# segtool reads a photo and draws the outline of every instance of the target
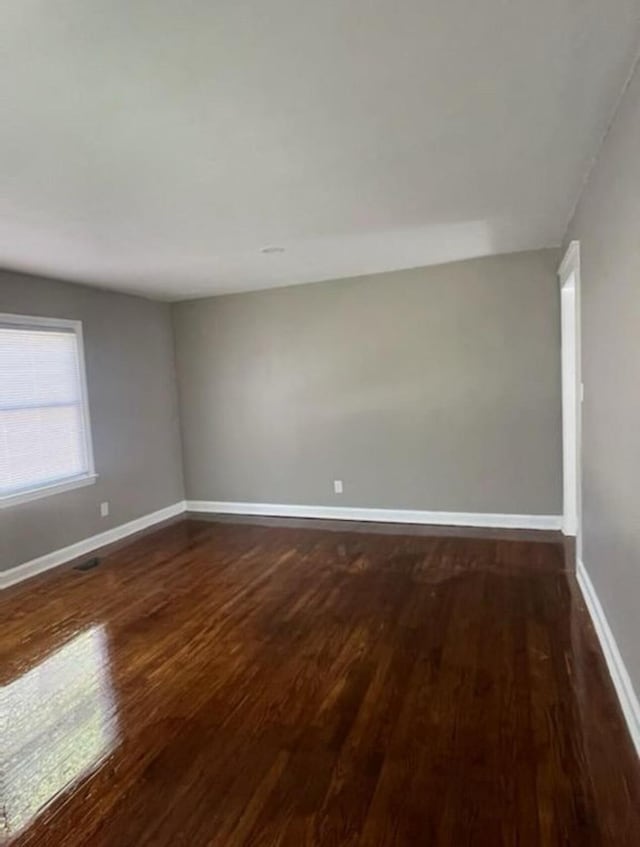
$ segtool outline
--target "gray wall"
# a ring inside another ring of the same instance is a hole
[[[82,286],[0,271],[0,312],[78,319],[83,321],[88,388],[96,469],[99,476],[97,484],[0,510],[0,571],[179,501],[183,495],[173,340],[169,306],[140,298],[105,292]],[[104,519],[99,516],[99,502],[110,500],[110,516]]]
[[[559,299],[556,274],[559,253],[548,250],[500,256],[408,271],[185,302],[174,307],[186,490],[189,499],[528,514],[561,514],[561,403]],[[344,495],[333,495],[333,478],[344,480]]]
[[[640,73],[637,69],[583,193],[569,231],[569,238],[581,241],[582,365],[585,393],[583,408],[583,558],[636,689],[640,693],[640,230]]]

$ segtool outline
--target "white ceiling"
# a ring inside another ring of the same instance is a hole
[[[222,0],[4,0],[0,13],[3,36],[2,67],[0,265],[172,299],[354,275],[558,244],[631,66],[640,36],[640,0]],[[286,252],[264,256],[260,247],[281,244]]]

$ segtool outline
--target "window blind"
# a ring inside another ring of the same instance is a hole
[[[84,394],[84,376],[81,370],[80,336],[73,327],[0,324],[0,499],[92,474],[87,413]]]

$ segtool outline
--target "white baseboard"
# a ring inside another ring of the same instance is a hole
[[[560,530],[562,525],[562,516],[446,512],[438,511],[395,510],[387,509],[275,504],[236,502],[187,500],[186,505],[187,512],[280,517],[313,518],[352,521],[364,521],[434,525],[545,530]]]
[[[0,590],[10,586],[83,555],[91,552],[103,546],[107,545],[180,514],[185,511],[185,502],[181,501],[170,506],[146,515],[37,558],[0,573]]]
[[[640,757],[640,703],[610,627],[592,582],[582,561],[578,560],[576,574],[586,605],[590,614],[617,694],[636,750]]]
[[[562,518],[557,516],[417,511],[410,510],[366,509],[360,508],[252,503],[216,501],[181,501],[170,506],[52,552],[0,573],[0,590],[15,584],[140,531],[184,512],[289,517],[316,518],[336,520],[384,522],[406,524],[423,524],[497,528],[556,530],[561,528]]]

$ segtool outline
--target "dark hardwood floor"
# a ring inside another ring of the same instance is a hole
[[[3,592],[0,602],[0,666],[2,673],[0,776],[0,838],[13,845],[63,845],[67,847],[188,847],[253,845],[412,845],[454,847],[640,845],[640,773],[612,687],[572,574],[565,570],[563,545],[560,541],[465,537],[465,533],[404,534],[401,528],[364,532],[344,527],[275,526],[182,520],[108,553],[96,569],[82,572],[65,567]]]

